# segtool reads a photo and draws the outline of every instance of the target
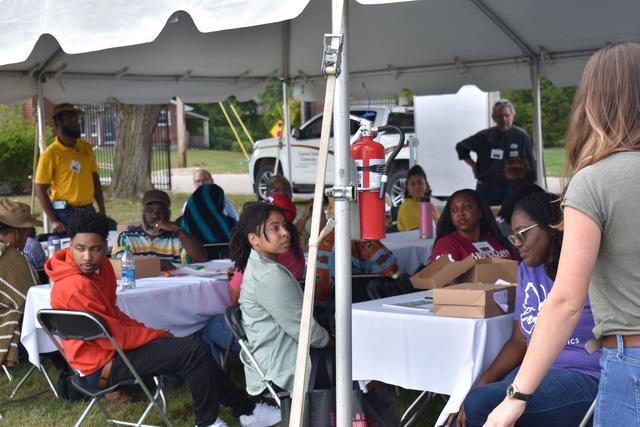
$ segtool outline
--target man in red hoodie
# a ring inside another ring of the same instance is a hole
[[[45,265],[46,272],[54,283],[51,293],[51,307],[58,309],[67,309],[91,312],[100,316],[107,324],[115,339],[125,352],[134,367],[143,377],[184,371],[193,399],[197,426],[227,427],[226,423],[218,417],[219,403],[231,407],[243,427],[268,427],[280,421],[279,410],[270,406],[252,403],[247,394],[236,388],[226,374],[213,359],[207,345],[198,337],[173,337],[168,331],[150,328],[124,314],[116,305],[116,278],[110,262],[105,256],[107,248],[108,223],[106,216],[83,210],[69,221],[68,233],[72,240],[70,248],[57,252]],[[87,376],[88,380],[102,387],[132,378],[130,373],[108,340],[100,339],[87,342],[78,340],[63,340],[64,351],[72,367]]]

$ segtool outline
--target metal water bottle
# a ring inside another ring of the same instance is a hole
[[[419,205],[419,235],[421,239],[433,238],[433,224],[432,205],[430,202],[429,198],[425,197],[420,200]]]
[[[136,287],[136,274],[135,259],[133,253],[130,251],[129,246],[124,246],[124,251],[122,257],[120,258],[122,278],[122,290],[133,289]]]

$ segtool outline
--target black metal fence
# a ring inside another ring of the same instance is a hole
[[[100,177],[102,184],[110,184],[112,175],[115,156],[116,130],[116,106],[112,103],[94,105],[90,104],[75,105],[82,110],[81,119],[82,138],[93,145],[95,157],[98,164]],[[170,133],[168,106],[163,105],[155,128],[152,137],[151,170],[151,181],[155,188],[171,191]]]

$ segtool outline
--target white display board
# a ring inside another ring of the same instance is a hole
[[[490,115],[490,94],[482,91],[475,86],[468,85],[462,87],[456,94],[434,95],[414,97],[416,134],[419,141],[417,152],[417,163],[424,168],[434,196],[445,197],[459,189],[466,188],[475,188],[476,182],[469,166],[458,158],[455,146],[461,140],[481,130],[493,125]]]

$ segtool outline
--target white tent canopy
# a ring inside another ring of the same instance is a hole
[[[240,98],[253,97],[270,80],[282,76],[294,80],[300,98],[318,100],[325,85],[319,74],[322,50],[321,39],[333,23],[334,32],[340,31],[340,18],[348,16],[348,34],[343,76],[337,82],[334,122],[335,186],[347,186],[349,126],[347,98],[386,97],[406,87],[416,94],[455,92],[462,84],[473,83],[485,90],[534,87],[536,125],[535,132],[539,158],[541,149],[538,77],[543,74],[559,85],[576,84],[587,56],[611,41],[640,40],[640,3],[636,0],[423,0],[400,2],[389,0],[353,0],[343,15],[341,6],[349,0],[281,0],[274,2],[251,0],[182,1],[178,6],[168,0],[109,1],[87,0],[0,0],[4,12],[0,19],[0,102],[15,102],[39,94],[39,124],[43,126],[43,95],[54,102],[99,103],[114,98],[127,103],[163,103],[175,95],[187,102],[212,102],[234,94]],[[350,244],[350,207],[346,198],[336,198],[336,284],[337,417],[340,427],[350,425]]]
[[[175,95],[187,102],[212,102],[233,94],[242,99],[255,97],[268,81],[282,77],[286,66],[301,99],[319,100],[325,84],[319,73],[323,34],[329,31],[331,4],[325,0],[285,0],[274,2],[255,0],[202,2],[194,0],[182,1],[180,5],[167,1],[53,1],[32,0],[26,1],[5,1],[0,26],[0,102],[8,103],[23,100],[37,93],[33,76],[38,70],[46,73],[45,96],[55,102],[99,103],[114,97],[126,103],[163,103]],[[496,0],[422,0],[393,4],[363,4],[359,3],[389,3],[383,0],[363,0],[350,6],[351,94],[353,98],[388,97],[407,87],[416,94],[455,92],[462,85],[472,83],[486,90],[530,87],[530,61],[540,60],[541,73],[560,85],[575,84],[589,54],[611,41],[640,39],[639,25],[640,3],[634,0],[603,2],[598,0],[530,1]]]

